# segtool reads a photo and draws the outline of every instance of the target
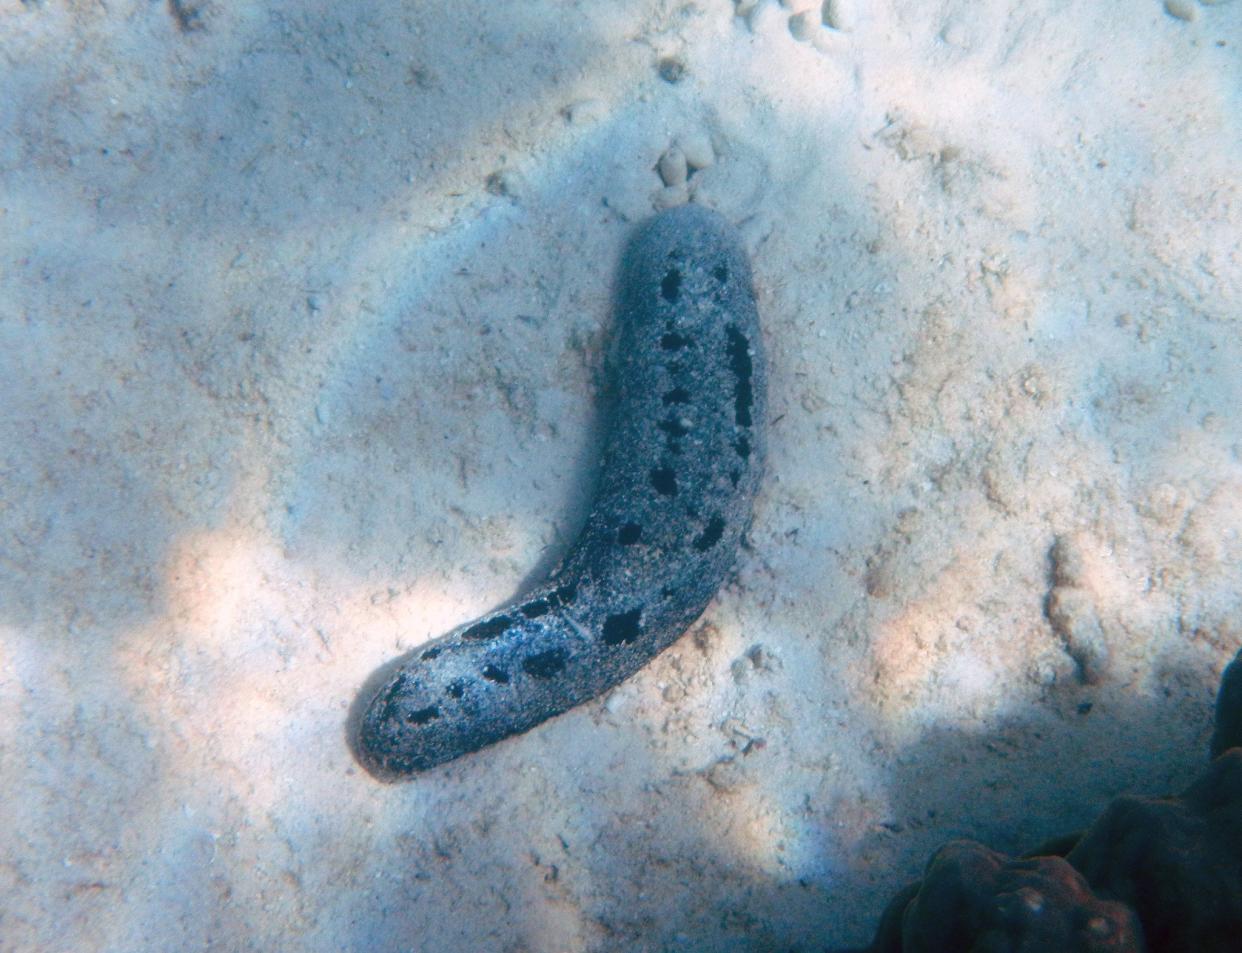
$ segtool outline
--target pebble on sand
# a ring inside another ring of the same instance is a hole
[[[697,132],[684,135],[678,137],[676,144],[683,154],[690,170],[697,171],[710,167],[715,161],[715,152],[710,138],[705,133]]]
[[[662,181],[667,186],[671,187],[683,185],[687,179],[688,171],[687,159],[682,149],[678,145],[674,145],[663,153],[658,162],[657,168]]]

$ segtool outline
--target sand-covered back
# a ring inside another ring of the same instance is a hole
[[[1085,824],[1113,794],[1176,790],[1204,763],[1215,685],[1242,634],[1242,1],[789,0],[268,3],[13,0],[0,14],[0,951],[786,951],[865,943],[885,902],[946,838],[968,836],[1012,852]],[[378,783],[357,764],[348,741],[351,706],[376,667],[509,599],[555,566],[586,515],[600,447],[617,258],[635,224],[658,208],[692,199],[737,223],[753,260],[770,380],[767,472],[736,574],[688,635],[630,682],[531,732],[398,785]]]

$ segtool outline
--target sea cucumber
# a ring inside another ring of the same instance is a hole
[[[608,429],[597,488],[584,528],[550,578],[520,599],[456,629],[413,654],[372,696],[358,724],[357,747],[361,762],[377,777],[394,779],[433,767],[528,729],[619,684],[677,639],[705,608],[733,566],[761,476],[766,412],[765,366],[749,263],[736,230],[716,213],[691,205],[664,211],[641,226],[622,259],[617,307],[618,361],[617,397]]]

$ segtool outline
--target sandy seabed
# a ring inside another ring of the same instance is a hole
[[[1214,687],[1242,633],[1242,2],[913,0],[372,3],[10,2],[0,7],[0,947],[2,951],[805,951],[866,942],[885,901],[944,839],[966,835],[1013,852],[1086,823],[1113,794],[1176,790],[1203,764]],[[616,259],[635,221],[686,199],[714,207],[740,226],[753,259],[771,373],[768,473],[736,575],[687,636],[632,681],[534,731],[400,785],[379,784],[357,765],[346,737],[350,705],[376,666],[508,599],[555,564],[585,516],[597,460]]]

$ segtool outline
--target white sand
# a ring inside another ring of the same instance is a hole
[[[866,942],[887,899],[945,838],[968,835],[1010,851],[1084,824],[1116,792],[1176,789],[1203,764],[1215,680],[1242,638],[1242,3],[1146,0],[833,0],[829,3],[632,2],[272,3],[32,0],[0,7],[0,950],[13,951],[780,951]],[[556,562],[585,512],[600,432],[595,406],[608,338],[612,271],[631,222],[688,193],[739,223],[752,250],[771,364],[770,469],[738,575],[685,640],[602,701],[405,785],[379,785],[355,764],[345,719],[361,683],[383,662],[505,600]],[[664,194],[656,165],[676,141],[704,167]]]

